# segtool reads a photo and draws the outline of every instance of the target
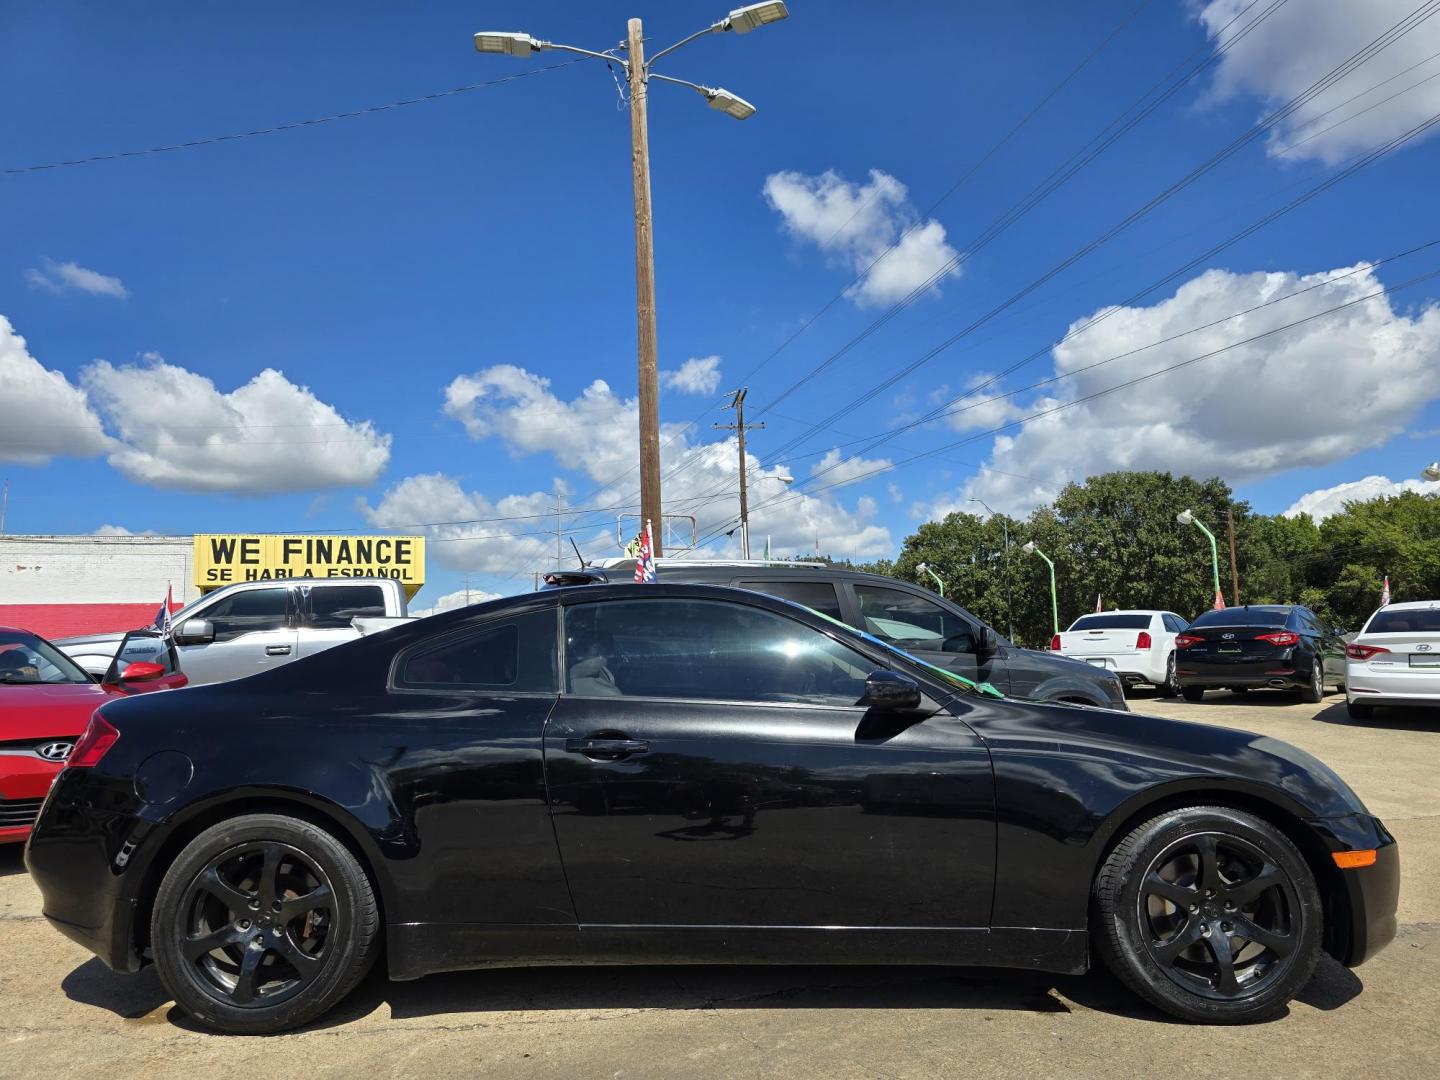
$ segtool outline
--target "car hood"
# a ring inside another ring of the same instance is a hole
[[[103,644],[117,645],[123,640],[126,632],[108,632],[95,634],[74,636],[65,638],[53,639],[52,643],[64,650],[76,646],[104,645]]]
[[[76,684],[0,685],[0,741],[75,735],[83,731],[92,713],[112,696],[98,684]]]
[[[1359,798],[1332,769],[1306,751],[1272,737],[1246,731],[1131,712],[1073,706],[1061,703],[976,701],[974,711],[963,718],[998,757],[1007,753],[1044,756],[1058,754],[1107,763],[1108,769],[1123,769],[1171,781],[1237,783],[1260,786],[1287,799],[1298,814],[1308,817],[1332,817],[1368,812]]]

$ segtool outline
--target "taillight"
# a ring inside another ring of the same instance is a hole
[[[1387,654],[1391,651],[1385,647],[1354,644],[1348,644],[1346,648],[1346,655],[1349,659],[1365,661],[1379,654]]]
[[[1255,640],[1269,643],[1276,646],[1291,646],[1299,643],[1300,637],[1297,633],[1281,631],[1257,636]]]
[[[1058,652],[1061,648],[1061,638],[1059,634],[1052,635],[1052,638],[1050,644],[1050,650]]]
[[[1136,648],[1142,650],[1147,650],[1152,648],[1152,640],[1150,634],[1146,631],[1140,631],[1137,636]]]
[[[1199,636],[1184,634],[1178,634],[1175,640],[1175,644],[1178,649],[1184,649],[1203,642],[1205,639]]]
[[[86,729],[74,746],[64,765],[69,768],[83,768],[94,767],[120,736],[119,731],[96,713],[92,716]]]

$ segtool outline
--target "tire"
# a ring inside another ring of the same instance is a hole
[[[1182,687],[1181,692],[1183,697],[1187,702],[1198,703],[1203,700],[1204,690],[1202,687]]]
[[[1347,701],[1347,714],[1351,719],[1360,720],[1368,720],[1373,717],[1374,709],[1374,705],[1366,702],[1352,701]]]
[[[1171,810],[1138,826],[1117,845],[1101,868],[1094,885],[1094,936],[1097,953],[1123,983],[1160,1010],[1193,1023],[1232,1024],[1256,1022],[1277,1017],[1310,979],[1321,952],[1322,906],[1314,878],[1303,857],[1283,834],[1267,822],[1243,812],[1211,805]]]
[[[1325,695],[1323,662],[1317,657],[1312,660],[1312,671],[1308,684],[1300,690],[1300,702],[1308,704],[1316,704],[1322,702]]]
[[[370,880],[349,850],[332,835],[307,822],[273,813],[236,817],[209,828],[189,843],[168,869],[158,891],[151,921],[152,950],[161,980],[180,1006],[203,1026],[225,1033],[262,1034],[298,1027],[333,1007],[354,988],[375,960],[379,926],[378,908]]]
[[[1167,661],[1165,681],[1160,688],[1162,697],[1173,698],[1180,696],[1181,692],[1177,670],[1177,662],[1176,655],[1173,651],[1169,656]]]

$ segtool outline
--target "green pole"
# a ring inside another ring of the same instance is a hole
[[[1056,582],[1055,567],[1053,561],[1031,541],[1023,546],[1022,550],[1035,554],[1045,561],[1049,569],[1050,582],[1052,599],[1052,618],[1054,631],[1057,636],[1060,632],[1058,617],[1058,594]]]
[[[1191,521],[1208,538],[1212,553],[1212,566],[1215,595],[1220,595],[1221,591],[1217,541],[1215,535],[1197,518]]]
[[[926,564],[921,563],[917,568],[930,576],[936,583],[939,595],[943,598],[945,595],[945,586],[943,580]]]

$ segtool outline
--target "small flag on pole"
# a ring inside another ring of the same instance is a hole
[[[1218,589],[1215,595],[1214,610],[1222,610],[1226,607],[1222,592]]]
[[[653,554],[651,523],[647,520],[639,539],[639,548],[635,571],[635,582],[640,583],[653,583],[657,581],[656,569]]]
[[[1381,607],[1388,606],[1391,602],[1391,592],[1388,574],[1384,579],[1380,603]]]
[[[172,584],[167,582],[167,594],[157,613],[152,627],[168,638],[172,631],[171,610],[172,592]]]

